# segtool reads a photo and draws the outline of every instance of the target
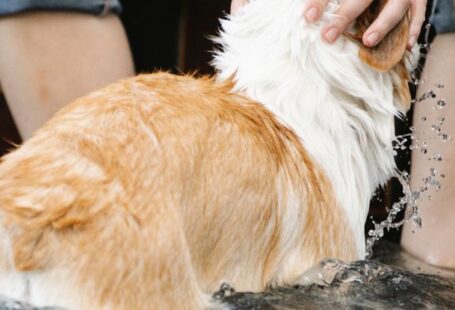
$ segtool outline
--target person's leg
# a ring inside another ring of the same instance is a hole
[[[14,15],[0,18],[0,83],[22,137],[26,139],[60,108],[80,96],[114,81],[134,74],[134,68],[126,36],[117,15],[111,14],[103,17],[71,12],[34,12]]]
[[[442,173],[446,176],[442,179],[442,189],[438,192],[431,190],[431,200],[426,199],[420,203],[420,209],[423,227],[419,230],[411,222],[405,225],[402,238],[402,245],[407,252],[428,263],[447,268],[455,268],[455,132],[455,58],[453,54],[455,47],[455,33],[440,35],[436,38],[429,53],[423,74],[424,84],[420,87],[418,97],[428,90],[433,89],[437,94],[438,98],[417,103],[415,107],[414,118],[415,131],[424,132],[426,137],[431,136],[431,124],[435,122],[438,117],[446,117],[442,131],[451,135],[451,140],[445,143],[439,139],[427,140],[429,153],[425,154],[417,149],[412,155],[411,183],[414,189],[423,185],[422,178],[430,176],[430,168],[435,168],[439,177]],[[443,109],[433,109],[436,100],[442,98],[446,100],[447,106]],[[428,160],[435,152],[443,155],[443,161]],[[435,84],[445,84],[444,89],[435,88]],[[425,122],[423,117],[428,118]]]

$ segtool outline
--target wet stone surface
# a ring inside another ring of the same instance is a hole
[[[423,264],[400,250],[399,246],[381,241],[375,247],[373,260],[367,261],[360,261],[348,264],[334,260],[326,260],[308,271],[300,281],[306,285],[298,285],[291,287],[271,288],[262,293],[235,292],[234,288],[224,284],[221,289],[213,297],[234,309],[242,310],[246,309],[265,310],[318,309],[455,309],[455,272],[436,268]],[[0,296],[0,310],[57,310],[57,308],[35,308],[30,305],[9,300]],[[420,272],[431,273],[434,275],[420,273]]]
[[[336,268],[335,276],[327,283],[321,283],[304,286],[271,289],[266,292],[257,294],[249,293],[236,293],[220,299],[232,306],[232,309],[314,309],[423,309],[455,309],[455,280],[429,275],[411,273],[400,268],[387,265],[374,261],[360,261],[350,264],[339,263],[332,261],[321,262],[321,273],[327,268],[330,275]]]
[[[360,261],[348,264],[332,260],[326,260],[306,274],[309,281],[315,283],[309,285],[270,289],[263,293],[234,293],[232,288],[226,287],[215,295],[219,299],[230,305],[232,309],[255,309],[259,310],[274,309],[278,310],[305,309],[455,309],[455,271],[444,270],[424,264],[401,250],[399,246],[385,241],[381,241],[375,246],[373,259],[369,261]],[[227,292],[226,296],[222,295]]]

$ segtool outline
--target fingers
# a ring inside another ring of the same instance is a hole
[[[330,24],[323,28],[323,36],[326,41],[332,44],[362,12],[371,4],[372,0],[344,0],[338,9],[335,13],[335,17],[331,20]],[[328,0],[309,0],[304,10],[304,17],[310,22],[315,22],[320,18],[328,3]]]
[[[327,42],[332,43],[339,37],[339,35],[346,31],[347,27],[371,4],[372,0],[344,0],[339,7],[335,13],[335,17],[331,20],[330,24],[325,27],[322,32],[324,38]]]
[[[318,21],[327,6],[328,0],[309,0],[304,9],[304,15],[307,20],[307,21],[312,22]]]
[[[407,12],[412,3],[412,19],[408,44],[408,48],[411,48],[415,43],[420,33],[421,28],[425,18],[426,4],[427,0],[389,0],[378,17],[363,35],[363,42],[367,47],[372,47],[378,44],[400,21]],[[335,17],[322,31],[324,39],[329,43],[333,43],[362,12],[371,4],[373,0],[344,0],[338,9],[335,13]],[[304,10],[304,16],[310,23],[319,20],[327,5],[328,0],[309,0]]]
[[[425,19],[426,5],[427,1],[425,0],[413,0],[412,3],[412,7],[411,14],[412,12],[412,17],[409,34],[409,39],[407,47],[410,51],[412,48],[415,44],[420,33],[423,23]]]
[[[410,1],[397,0],[389,0],[381,12],[378,17],[363,35],[363,43],[368,47],[372,47],[378,44],[400,21],[407,12],[409,8]]]
[[[232,0],[231,5],[231,14],[236,14],[240,8],[248,2],[248,0]]]
[[[400,21],[407,12],[410,4],[412,4],[412,19],[408,44],[408,48],[412,48],[418,38],[425,16],[426,4],[427,0],[389,0],[378,17],[363,35],[363,42],[367,47],[372,47],[378,44]],[[344,0],[335,13],[335,17],[331,21],[322,31],[324,39],[329,43],[333,43],[348,27],[374,0]],[[308,22],[315,22],[319,20],[327,5],[330,0],[308,0],[304,10],[304,15]],[[232,0],[231,5],[231,14],[236,14],[239,9],[249,1],[247,0]]]

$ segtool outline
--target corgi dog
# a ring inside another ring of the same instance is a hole
[[[394,117],[408,108],[407,72],[404,63],[409,19],[408,15],[377,48],[364,48],[358,39],[386,1],[375,2],[359,19],[351,31],[332,45],[326,44],[320,37],[322,25],[332,18],[339,1],[332,0],[320,23],[308,24],[302,16],[305,0],[252,0],[236,14],[222,21],[222,31],[217,41],[221,46],[214,59],[216,77],[177,76],[166,73],[142,75],[121,81],[79,99],[65,107],[20,147],[3,158],[0,167],[0,294],[26,301],[38,306],[50,305],[70,309],[201,309],[218,306],[209,296],[225,281],[240,291],[261,291],[268,285],[295,284],[303,272],[324,258],[331,257],[349,261],[363,258],[365,253],[364,227],[371,193],[394,173],[395,167],[391,145],[394,134]]]

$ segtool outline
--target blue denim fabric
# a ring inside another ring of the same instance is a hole
[[[437,32],[440,33],[451,32],[455,32],[455,6],[454,4],[455,0],[434,0],[434,4],[433,13],[430,18],[430,22],[435,26]]]
[[[0,16],[8,15],[28,11],[38,10],[55,11],[76,11],[88,13],[96,15],[103,15],[109,12],[121,13],[121,5],[119,0],[0,0]]]

